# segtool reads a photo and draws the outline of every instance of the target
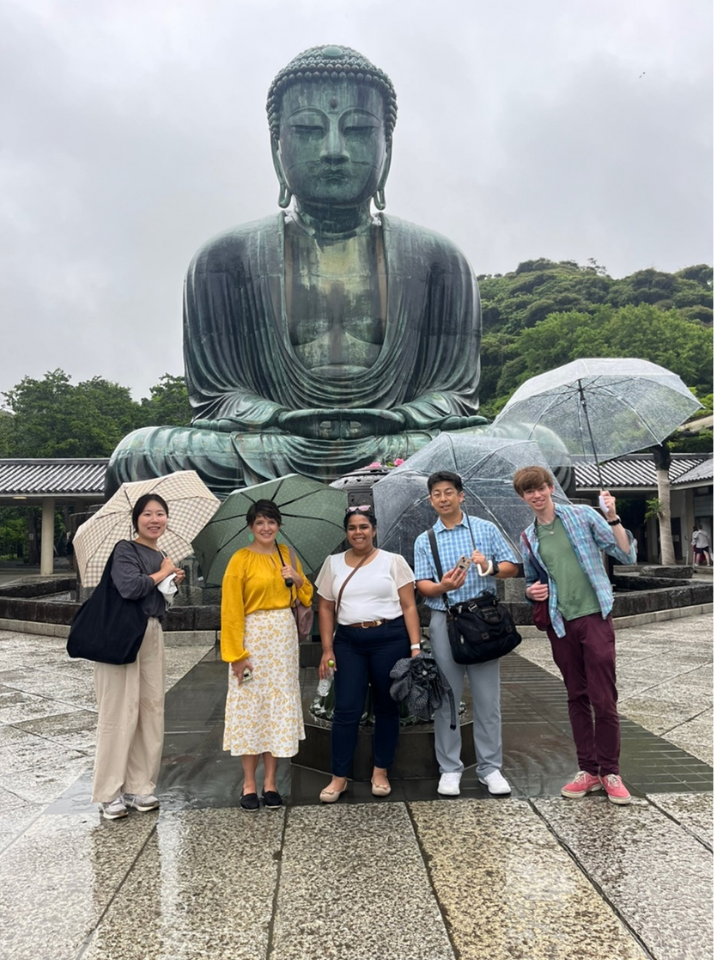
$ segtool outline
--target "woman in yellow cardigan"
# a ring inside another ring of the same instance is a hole
[[[264,765],[263,805],[268,809],[278,809],[283,803],[276,786],[277,757],[293,757],[298,751],[298,741],[305,738],[299,682],[299,661],[297,629],[291,609],[295,593],[303,605],[310,606],[313,590],[296,559],[297,569],[291,566],[287,548],[278,546],[276,539],[282,520],[278,506],[270,500],[259,500],[248,509],[246,520],[253,535],[253,544],[236,552],[229,562],[223,581],[221,617],[221,652],[223,660],[230,663],[223,748],[243,760],[244,784],[240,804],[245,810],[258,810],[260,803],[257,793],[256,770],[261,754]],[[285,584],[292,579],[293,587]]]

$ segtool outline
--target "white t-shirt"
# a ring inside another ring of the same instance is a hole
[[[403,615],[398,593],[399,588],[415,581],[415,575],[403,557],[380,549],[376,556],[356,571],[343,591],[338,612],[338,622],[344,625],[383,619],[388,620],[395,619]],[[328,556],[316,580],[317,593],[326,600],[336,602],[340,589],[354,569],[346,564],[343,554]]]

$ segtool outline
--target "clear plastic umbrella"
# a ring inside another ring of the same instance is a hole
[[[556,433],[572,456],[595,457],[598,472],[600,462],[660,443],[702,406],[679,377],[670,371],[649,361],[633,358],[594,358],[578,360],[528,380],[515,392],[494,422],[493,428],[507,433],[511,430],[530,437],[541,427],[547,427]]]
[[[485,434],[442,433],[399,467],[374,485],[372,489],[378,525],[378,544],[384,549],[400,554],[413,564],[413,547],[415,538],[435,523],[437,517],[429,502],[427,477],[438,470],[448,470],[461,475],[465,496],[464,505],[468,514],[494,522],[520,556],[519,535],[532,520],[532,512],[514,490],[512,480],[514,472],[521,467],[537,465],[549,469],[548,463],[536,442],[491,437]],[[567,503],[567,498],[556,481],[556,500]]]
[[[284,477],[235,491],[229,495],[193,544],[207,586],[220,586],[228,563],[233,554],[251,542],[251,533],[245,519],[248,508],[260,499],[272,500],[280,508],[282,519],[278,541],[292,547],[299,558],[306,573],[313,573],[319,569],[324,560],[344,539],[343,519],[347,505],[346,491],[336,489],[312,479],[291,474]]]

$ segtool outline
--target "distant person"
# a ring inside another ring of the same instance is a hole
[[[710,544],[710,540],[708,534],[702,529],[694,525],[691,542],[693,549],[693,559],[694,565],[711,565]]]
[[[277,759],[291,757],[298,753],[300,740],[305,738],[299,680],[299,653],[297,627],[291,607],[296,597],[305,606],[311,605],[313,590],[298,561],[296,568],[291,565],[288,549],[275,541],[283,519],[278,506],[272,501],[263,499],[252,504],[245,515],[254,542],[232,555],[223,578],[221,616],[221,656],[230,663],[223,746],[233,756],[241,756],[244,778],[240,807],[250,811],[258,810],[261,802],[268,809],[278,809],[284,802],[276,786]],[[264,763],[264,783],[261,799],[257,795],[256,772],[261,755]]]
[[[386,797],[391,793],[388,772],[394,758],[400,730],[399,705],[390,695],[390,672],[399,659],[416,656],[420,650],[420,628],[414,589],[414,574],[402,556],[375,547],[376,519],[371,506],[349,507],[343,521],[349,548],[345,553],[327,557],[316,582],[319,598],[319,619],[323,652],[319,670],[321,679],[327,677],[331,660],[334,665],[335,708],[332,722],[331,745],[332,781],[319,793],[322,803],[335,803],[345,790],[357,743],[360,719],[363,713],[367,691],[371,687],[374,712],[374,766],[370,782],[373,796]]]
[[[439,517],[433,527],[444,577],[439,580],[427,532],[421,534],[415,542],[414,552],[417,587],[430,609],[430,636],[433,656],[452,689],[457,705],[463,692],[464,674],[468,675],[473,703],[473,731],[477,762],[476,775],[492,795],[506,795],[512,791],[502,774],[502,734],[500,704],[500,667],[498,659],[469,665],[457,664],[452,657],[447,631],[446,605],[468,600],[482,593],[496,594],[495,580],[518,576],[517,558],[496,526],[491,522],[466,516],[461,508],[464,498],[462,479],[448,470],[431,474],[427,482],[431,505]],[[461,730],[450,728],[450,707],[445,701],[434,717],[435,749],[441,775],[437,789],[439,795],[458,796],[464,765],[461,759]],[[463,555],[472,561],[467,570],[457,569],[457,563]],[[476,564],[491,572],[485,576],[480,576]]]
[[[615,666],[615,637],[612,619],[613,593],[601,556],[602,550],[624,565],[636,562],[635,542],[617,515],[615,499],[605,490],[602,495],[606,510],[605,516],[590,507],[557,504],[553,501],[554,479],[543,467],[534,466],[518,470],[513,479],[515,490],[534,512],[536,520],[524,531],[529,545],[522,548],[526,584],[526,595],[531,601],[548,600],[551,625],[547,628],[554,660],[562,675],[567,691],[569,716],[580,770],[562,789],[561,794],[568,798],[582,798],[588,793],[604,789],[610,801],[616,804],[629,804],[631,799],[619,772],[620,738]],[[536,561],[547,575],[547,583],[539,582]]]
[[[145,812],[158,808],[160,800],[154,795],[163,751],[164,717],[165,657],[161,622],[166,611],[166,600],[158,585],[173,573],[177,584],[183,581],[186,574],[158,549],[157,542],[165,531],[168,520],[168,505],[158,494],[145,494],[137,500],[132,513],[132,522],[137,535],[132,541],[120,541],[114,551],[111,573],[112,580],[123,599],[135,600],[142,598],[142,610],[148,617],[146,630],[135,662],[123,664],[95,663],[94,678],[98,709],[97,739],[92,801],[100,803],[104,818],[112,820],[126,817],[129,809]]]

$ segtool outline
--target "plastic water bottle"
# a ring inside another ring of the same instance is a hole
[[[325,697],[329,693],[334,675],[334,660],[328,660],[328,676],[320,680],[317,687],[317,693],[319,697]]]

